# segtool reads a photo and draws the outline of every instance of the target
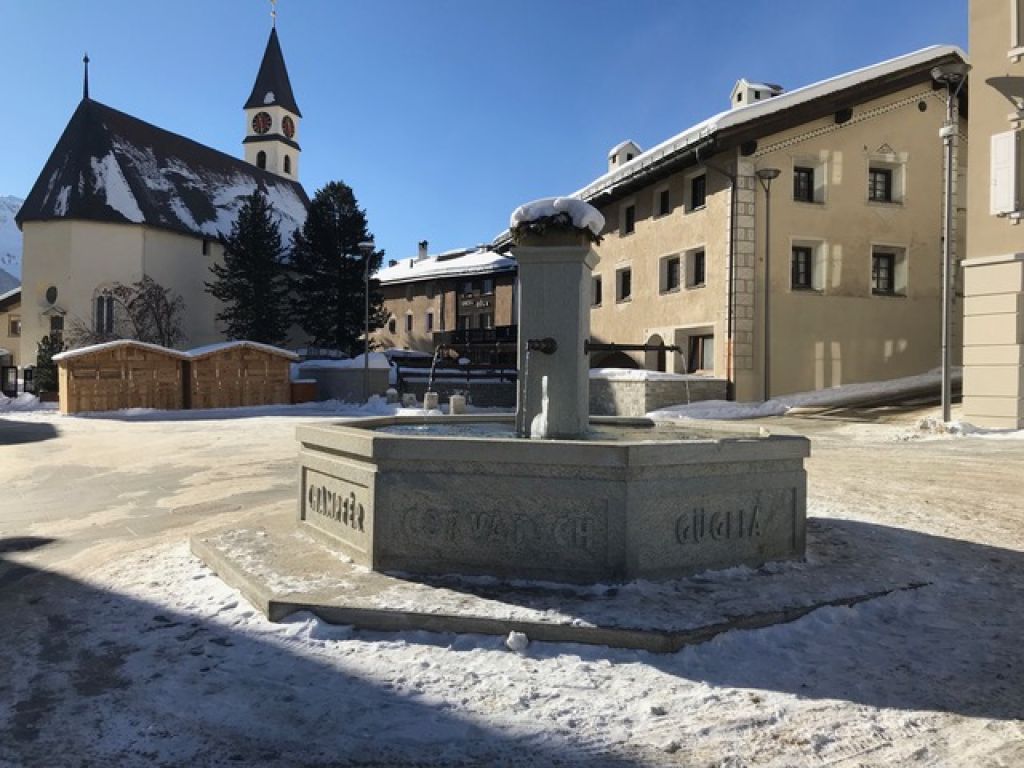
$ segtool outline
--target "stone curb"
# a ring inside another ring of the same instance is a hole
[[[261,582],[236,564],[229,555],[212,545],[202,536],[191,536],[190,550],[230,586],[236,589],[272,622],[279,622],[297,612],[308,611],[330,625],[348,625],[361,630],[388,632],[410,631],[505,636],[512,631],[523,632],[533,641],[598,645],[657,653],[673,653],[684,647],[704,643],[723,633],[734,630],[752,630],[793,622],[821,608],[848,607],[895,593],[927,587],[930,582],[915,582],[891,589],[743,616],[732,617],[725,621],[680,631],[653,630],[560,624],[414,611],[358,607],[317,602],[298,592],[277,597]]]

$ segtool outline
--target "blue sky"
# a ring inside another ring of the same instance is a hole
[[[392,259],[414,254],[417,240],[429,239],[432,252],[490,241],[518,204],[535,198],[572,192],[605,171],[607,150],[628,137],[646,148],[727,107],[729,91],[739,77],[779,83],[790,89],[936,43],[966,45],[968,0],[520,0],[279,0],[278,31],[303,119],[301,180],[310,195],[330,180],[345,180],[367,210],[371,230]],[[80,99],[83,51],[91,55],[91,96],[98,101],[231,154],[240,155],[244,126],[242,106],[251,89],[270,28],[268,0],[177,0],[170,2],[55,0],[0,0],[0,63],[5,91],[0,143],[8,152],[0,166],[0,194],[26,195]]]

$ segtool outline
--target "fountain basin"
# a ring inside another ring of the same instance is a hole
[[[447,417],[391,417],[356,419],[337,424],[299,427],[300,494],[299,517],[304,527],[360,564],[379,570],[417,574],[460,574],[582,583],[671,578],[704,570],[803,557],[805,546],[806,478],[802,460],[809,455],[809,440],[793,435],[762,435],[758,427],[708,422],[665,441],[664,429],[645,419],[592,418],[593,425],[629,428],[627,440],[534,440],[382,432],[381,428],[424,424],[512,426],[514,417],[470,416]]]

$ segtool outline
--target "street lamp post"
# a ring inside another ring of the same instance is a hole
[[[947,88],[947,108],[945,121],[939,133],[944,145],[944,209],[943,232],[941,362],[942,371],[941,392],[942,418],[944,423],[951,421],[951,403],[952,397],[951,374],[952,266],[953,173],[954,141],[958,132],[955,107],[959,92],[966,80],[969,66],[961,61],[935,67],[930,72],[935,82]]]
[[[764,290],[763,371],[764,379],[763,388],[765,401],[770,400],[770,298],[771,288],[770,249],[771,237],[770,232],[771,210],[770,193],[772,181],[780,175],[781,171],[776,168],[762,168],[755,172],[765,192],[766,205],[765,212],[765,271]]]
[[[370,259],[376,246],[373,240],[359,242],[358,247],[364,259],[364,352],[363,375],[363,393],[364,399],[369,399],[369,307],[370,303],[369,288],[369,277]]]

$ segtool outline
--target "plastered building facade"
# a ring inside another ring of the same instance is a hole
[[[787,93],[778,86],[740,81],[730,96],[734,107],[643,153],[634,142],[622,142],[610,155],[608,173],[575,193],[600,209],[607,221],[594,278],[591,332],[596,342],[674,344],[680,352],[618,353],[592,357],[591,365],[629,365],[680,372],[702,372],[729,379],[736,399],[745,400],[923,373],[940,365],[943,151],[938,132],[945,119],[946,91],[935,86],[929,71],[936,65],[964,59],[959,49],[937,46]],[[957,211],[954,253],[963,254],[963,215]],[[958,180],[963,176],[965,155],[956,158]],[[961,143],[966,140],[966,121],[960,122]],[[757,172],[779,172],[770,182]]]

